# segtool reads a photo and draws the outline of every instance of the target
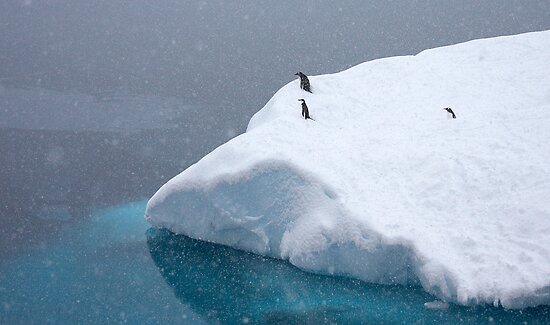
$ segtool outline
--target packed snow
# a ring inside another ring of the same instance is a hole
[[[152,225],[197,238],[287,260],[302,269],[320,273],[349,276],[375,283],[418,284],[442,301],[470,305],[490,303],[512,309],[550,303],[550,103],[550,31],[480,40],[424,51],[414,56],[394,57],[367,62],[340,73],[310,77],[313,94],[300,90],[298,79],[284,86],[250,121],[247,132],[221,146],[164,185],[149,201],[145,217]],[[302,119],[299,98],[305,98],[314,121]],[[449,119],[443,107],[451,107],[458,118]]]

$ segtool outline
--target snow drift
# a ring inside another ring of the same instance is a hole
[[[287,260],[298,267],[315,272],[348,276],[379,283],[418,283],[441,300],[469,305],[489,303],[511,308],[520,308],[550,303],[550,100],[550,31],[474,41],[425,51],[415,56],[395,57],[367,62],[340,73],[310,77],[313,94],[300,91],[298,79],[283,87],[251,120],[246,133],[221,146],[163,186],[148,202],[146,218],[151,224],[193,237]],[[301,119],[299,98],[305,98],[314,121]],[[455,111],[458,119],[449,119],[443,108],[449,106]]]

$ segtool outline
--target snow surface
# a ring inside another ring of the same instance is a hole
[[[424,289],[444,301],[469,305],[489,303],[518,308],[550,303],[550,181],[550,31],[474,41],[425,51],[415,56],[394,57],[367,62],[340,73],[310,77],[313,94],[300,91],[298,79],[283,87],[251,120],[246,133],[221,146],[163,186],[148,202],[146,218],[151,224],[193,237],[283,259],[303,269],[315,272],[353,277],[376,283],[420,283]],[[299,98],[305,98],[314,121],[302,119]],[[451,106],[458,118],[449,120],[443,108]]]

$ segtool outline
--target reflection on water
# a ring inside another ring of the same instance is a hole
[[[373,285],[350,279],[317,275],[304,272],[294,267],[287,262],[264,257],[236,250],[223,246],[191,239],[185,236],[172,234],[168,231],[151,228],[147,232],[147,241],[151,255],[164,279],[172,288],[177,298],[210,321],[219,321],[223,323],[295,323],[300,324],[341,323],[442,323],[455,324],[460,322],[473,323],[495,322],[502,323],[519,323],[523,322],[550,323],[550,307],[541,307],[518,311],[508,311],[501,308],[487,307],[468,308],[451,305],[448,309],[440,310],[425,309],[424,303],[435,299],[420,288]]]

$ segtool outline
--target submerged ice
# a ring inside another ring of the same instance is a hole
[[[251,120],[246,133],[221,146],[163,186],[147,204],[146,218],[152,225],[197,238],[287,260],[300,268],[314,272],[348,276],[375,283],[419,283],[427,291],[443,301],[469,305],[489,303],[515,309],[550,303],[550,204],[546,203],[550,192],[550,75],[545,69],[550,61],[550,35],[549,31],[475,41],[426,51],[415,56],[397,57],[371,61],[337,74],[310,77],[312,94],[303,91],[296,80],[283,87]],[[315,121],[301,119],[298,98],[304,98]],[[452,107],[458,118],[448,119],[444,107]]]

